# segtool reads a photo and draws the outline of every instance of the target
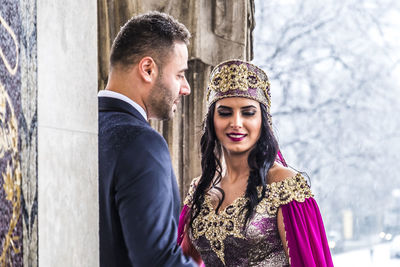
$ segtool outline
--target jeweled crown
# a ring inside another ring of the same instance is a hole
[[[270,96],[270,83],[266,74],[262,69],[248,62],[237,59],[233,59],[221,63],[214,68],[210,76],[210,80],[208,85],[206,98],[207,104],[207,111],[213,103],[221,99],[229,97],[243,97],[252,99],[264,104],[267,108],[268,113],[270,113],[270,107],[271,103]]]

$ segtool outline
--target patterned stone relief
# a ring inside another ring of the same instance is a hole
[[[0,145],[0,266],[37,266],[37,133],[36,70],[36,2],[32,0],[22,1],[2,0],[2,6],[0,13]]]
[[[20,219],[21,213],[21,175],[19,153],[18,130],[18,124],[15,107],[14,103],[18,101],[18,94],[11,95],[7,92],[12,90],[12,85],[19,84],[18,62],[19,50],[15,27],[14,26],[15,20],[10,23],[0,13],[1,36],[0,57],[2,64],[1,68],[0,91],[0,195],[0,209],[2,212],[0,219],[0,237],[1,243],[0,266],[22,266],[22,224]]]
[[[1,161],[0,168],[2,188],[0,190],[0,208],[2,211],[2,215],[0,219],[0,235],[2,243],[0,259],[0,266],[12,266],[21,263],[21,250],[22,230],[20,217],[21,213],[21,173],[19,161],[18,126],[12,102],[3,85],[0,82],[0,137],[0,155]]]

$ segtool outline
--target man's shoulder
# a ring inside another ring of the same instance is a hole
[[[147,121],[144,120],[144,118],[139,118],[129,113],[120,111],[108,111],[106,112],[99,112],[99,127],[102,128],[111,128],[120,126],[131,126],[144,127],[151,128]],[[139,114],[138,112],[138,116],[142,116]]]
[[[147,127],[140,127],[139,131],[136,132],[136,137],[138,142],[140,142],[145,145],[151,145],[158,146],[162,145],[163,146],[167,146],[167,144],[163,136],[151,127],[149,126]]]
[[[129,131],[142,131],[147,129],[151,129],[150,125],[145,121],[136,117],[131,114],[123,112],[117,111],[109,111],[105,112],[99,112],[99,134],[112,134]]]
[[[121,123],[113,126],[110,130],[110,135],[114,136],[118,141],[116,142],[127,145],[131,144],[135,144],[140,147],[150,147],[154,146],[162,148],[167,148],[167,144],[163,136],[155,130],[149,125],[145,123]]]

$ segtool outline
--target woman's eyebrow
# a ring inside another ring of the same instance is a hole
[[[233,109],[231,107],[227,106],[220,105],[220,107],[219,105],[217,109]]]
[[[247,106],[241,107],[241,109],[246,109],[255,108],[256,110],[256,106],[252,105]]]
[[[218,109],[227,109],[232,110],[232,107],[221,105],[216,108]],[[250,109],[252,108],[256,109],[257,107],[253,105],[250,105],[242,107],[239,109]]]

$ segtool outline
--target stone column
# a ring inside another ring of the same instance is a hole
[[[64,2],[25,0],[2,0],[0,12],[0,209],[0,266],[98,266],[98,245],[97,124],[97,26],[97,3],[93,0],[84,2],[75,0]]]
[[[95,0],[82,1],[76,0],[63,1],[37,0],[37,60],[38,94],[37,99],[38,129],[38,194],[39,242],[38,254],[40,266],[99,266],[98,210],[98,162],[97,143],[98,139],[97,112],[97,74],[98,68],[97,49],[97,4]]]
[[[157,0],[139,1],[125,0],[116,2],[103,0],[98,0],[99,6],[99,34],[99,89],[103,89],[107,80],[109,48],[119,28],[127,20],[134,15],[152,10],[156,10],[170,14],[186,25],[193,36],[189,48],[189,68],[187,76],[191,89],[191,95],[183,98],[174,119],[167,122],[151,122],[152,126],[165,137],[169,146],[174,168],[181,191],[181,197],[185,197],[190,181],[201,173],[200,160],[199,139],[201,135],[201,125],[205,111],[204,95],[209,74],[213,67],[220,62],[232,58],[236,58],[248,60],[252,60],[252,33],[254,26],[254,0],[242,0],[238,1],[228,0],[201,0],[197,1],[179,0]]]

